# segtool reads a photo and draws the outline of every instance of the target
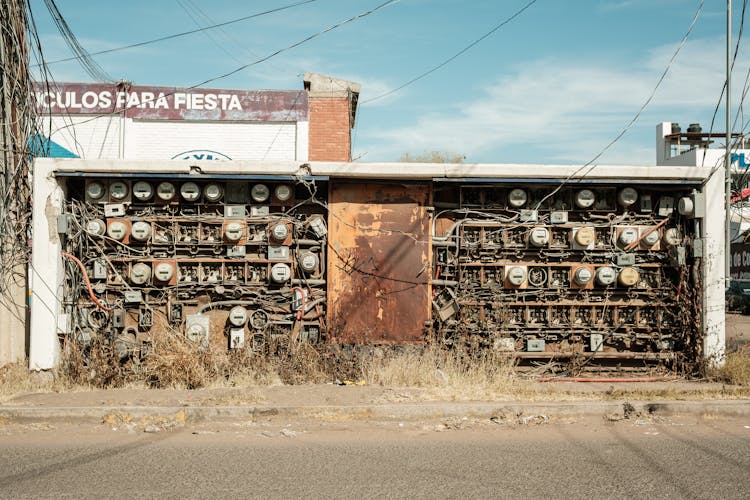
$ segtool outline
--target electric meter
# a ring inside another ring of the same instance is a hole
[[[595,276],[597,283],[602,286],[609,286],[614,283],[617,276],[616,271],[612,267],[605,266],[601,267],[596,270]]]
[[[584,209],[589,208],[594,205],[595,199],[595,195],[593,191],[589,189],[582,189],[575,194],[574,201],[577,207]]]
[[[243,227],[241,223],[237,222],[230,222],[225,226],[224,235],[227,240],[235,242],[239,241],[242,237],[243,233]]]
[[[86,186],[86,195],[91,199],[96,200],[100,199],[104,196],[105,192],[104,186],[101,182],[95,181],[90,181]]]
[[[254,184],[251,189],[251,199],[257,203],[262,203],[268,200],[270,193],[269,188],[264,184]]]
[[[144,263],[136,263],[131,267],[130,276],[130,280],[133,284],[140,285],[147,283],[151,276],[151,270],[150,266]]]
[[[261,309],[259,309],[254,311],[250,317],[250,326],[255,329],[260,330],[265,328],[268,324],[269,319],[267,313]]]
[[[320,238],[324,237],[327,233],[327,229],[324,221],[322,217],[318,216],[313,216],[308,219],[309,228],[310,227],[316,235]]]
[[[291,277],[291,271],[288,265],[284,263],[278,263],[273,265],[271,269],[271,277],[272,281],[278,284],[282,284],[287,282]]]
[[[689,197],[683,197],[678,200],[678,211],[681,215],[691,217],[695,214],[695,208],[693,200]]]
[[[211,327],[210,320],[208,316],[200,314],[192,314],[186,316],[185,327],[185,334],[188,339],[193,342],[200,345],[205,348],[208,347]]]
[[[575,283],[580,286],[584,286],[590,282],[593,278],[593,274],[590,268],[586,267],[580,267],[575,270],[573,274],[573,278]]]
[[[527,194],[525,190],[518,188],[513,188],[509,193],[508,198],[508,202],[511,207],[517,208],[521,208],[526,204],[527,200]]]
[[[174,274],[174,270],[173,265],[167,262],[161,262],[155,266],[154,275],[157,280],[164,282],[169,282],[172,278]]]
[[[526,270],[522,267],[515,266],[511,267],[507,271],[507,279],[510,284],[514,286],[521,286],[526,279],[527,274]]]
[[[619,191],[617,199],[620,205],[626,208],[631,206],[635,204],[638,199],[638,193],[634,188],[630,187],[626,187]]]
[[[220,200],[223,195],[223,191],[222,187],[218,184],[214,183],[209,183],[204,187],[203,191],[203,195],[206,200],[210,202],[216,202]]]
[[[283,223],[278,223],[273,226],[271,233],[274,240],[281,242],[285,241],[289,235],[289,229],[287,225]]]
[[[157,192],[157,197],[163,201],[170,201],[174,199],[176,195],[176,189],[174,184],[165,181],[160,183],[157,187],[156,194]]]
[[[284,202],[290,200],[292,197],[293,192],[291,187],[285,184],[281,184],[275,187],[274,194],[275,198],[280,201]]]
[[[595,232],[594,228],[590,227],[580,227],[575,233],[574,239],[576,244],[582,247],[587,247],[592,244],[595,240]]]
[[[150,183],[143,181],[139,181],[134,184],[132,189],[132,193],[135,198],[140,201],[146,201],[150,199],[153,195],[153,189]]]
[[[124,239],[127,232],[127,227],[125,223],[121,221],[114,221],[110,223],[107,229],[107,234],[112,238],[119,241]]]
[[[618,237],[618,240],[622,246],[626,246],[631,244],[637,240],[638,236],[638,231],[634,228],[626,227],[628,228],[622,228]]]
[[[675,246],[679,245],[682,241],[682,236],[679,229],[673,227],[667,229],[664,233],[663,239],[667,244],[671,246]]]
[[[641,241],[647,246],[651,247],[655,245],[659,242],[660,238],[659,230],[657,229],[645,235]],[[646,228],[648,229],[643,229],[644,234],[652,228]]]
[[[86,224],[86,231],[91,234],[95,235],[100,236],[104,235],[106,231],[106,225],[104,221],[100,219],[89,220]]]
[[[299,264],[303,271],[307,273],[313,272],[318,266],[319,260],[316,254],[312,252],[305,252],[301,254],[299,260]]]
[[[624,267],[620,272],[618,278],[619,283],[623,286],[631,287],[638,283],[640,277],[638,272],[635,268],[629,267]]]
[[[248,318],[248,313],[245,307],[239,305],[232,308],[229,313],[228,320],[233,326],[240,327],[244,326],[247,322]]]
[[[544,227],[536,227],[531,230],[529,237],[529,241],[533,246],[540,247],[544,246],[548,243],[549,239],[549,231]]]
[[[200,189],[196,183],[192,182],[187,182],[182,184],[180,188],[180,194],[182,198],[189,202],[194,202],[199,198],[200,194]]]
[[[109,191],[110,197],[115,200],[122,200],[126,198],[129,192],[127,183],[120,181],[115,181],[110,184]]]
[[[132,224],[131,229],[131,235],[135,240],[140,241],[146,241],[150,238],[151,232],[151,227],[150,223],[143,221],[137,221]]]
[[[528,281],[531,286],[539,288],[542,287],[546,284],[547,280],[547,271],[542,267],[531,267],[528,272]]]

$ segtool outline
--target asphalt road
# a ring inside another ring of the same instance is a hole
[[[138,426],[3,427],[0,436],[0,497],[8,498],[456,498],[750,498],[750,419],[710,419],[695,420],[629,421],[609,423],[602,420],[534,425],[498,425],[490,422],[406,423],[286,423],[205,425],[146,433]]]

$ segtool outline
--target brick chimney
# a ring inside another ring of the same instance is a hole
[[[309,97],[309,149],[308,160],[313,161],[339,161],[346,162],[351,161],[351,131],[355,123],[356,110],[361,84],[314,73],[304,73],[304,85]]]

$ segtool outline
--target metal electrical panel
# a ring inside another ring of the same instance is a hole
[[[205,176],[198,179],[181,179],[168,175],[113,180],[93,173],[84,178],[66,178],[65,215],[57,219],[60,232],[68,234],[63,251],[79,258],[85,265],[91,291],[75,266],[65,267],[71,275],[65,281],[65,312],[71,320],[71,330],[92,338],[122,338],[123,332],[136,337],[135,343],[151,345],[157,336],[177,331],[200,346],[219,345],[234,349],[246,348],[245,335],[250,335],[256,348],[280,339],[288,339],[292,330],[319,332],[305,337],[320,341],[326,339],[327,283],[324,263],[319,264],[326,251],[327,184],[293,179],[227,180]],[[248,325],[238,326],[231,323],[228,315],[235,301],[247,305]],[[296,289],[304,288],[309,306],[300,314],[289,313]],[[284,242],[276,241],[275,227],[284,232]],[[300,268],[299,255],[306,255],[307,270]]]
[[[674,359],[680,349],[685,349],[697,327],[689,314],[700,291],[690,271],[702,249],[694,221],[677,211],[676,201],[692,194],[684,185],[607,185],[576,182],[572,187],[537,183],[442,184],[434,190],[435,205],[456,207],[437,212],[432,223],[432,315],[428,333],[448,345],[481,345],[525,359],[543,358],[566,361],[591,352],[592,359],[639,363]],[[693,252],[689,257],[684,250],[689,244]]]

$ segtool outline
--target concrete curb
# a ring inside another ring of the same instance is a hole
[[[477,403],[412,403],[365,405],[325,405],[295,406],[275,405],[234,406],[123,406],[71,407],[32,407],[12,406],[0,407],[0,421],[8,423],[101,423],[106,416],[119,415],[137,419],[144,418],[173,420],[179,415],[186,422],[219,421],[249,421],[279,419],[405,421],[468,417],[482,419],[499,418],[503,419],[539,415],[552,419],[559,417],[601,417],[623,414],[626,403],[632,407],[630,414],[644,416],[710,416],[741,417],[750,416],[750,400],[714,400],[710,401],[640,401],[519,403],[515,402]]]

